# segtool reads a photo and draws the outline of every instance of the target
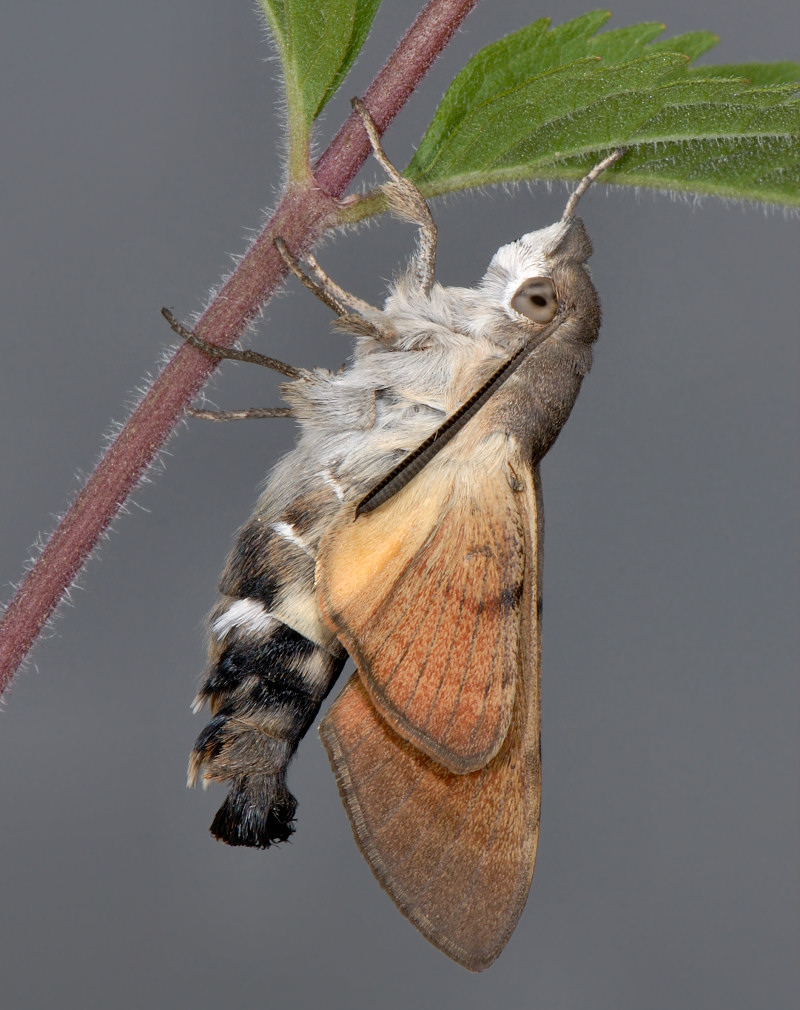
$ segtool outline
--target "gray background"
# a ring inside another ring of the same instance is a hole
[[[426,944],[383,896],[356,848],[320,743],[310,734],[291,771],[291,785],[301,801],[293,844],[266,853],[226,849],[206,833],[223,792],[184,789],[186,755],[203,722],[187,708],[203,661],[201,625],[234,531],[248,514],[262,476],[293,438],[289,422],[188,426],[172,441],[165,469],[118,524],[11,693],[0,721],[0,1002],[7,1008],[330,1007],[743,1008],[796,1006],[796,445],[797,225],[779,212],[596,189],[581,210],[595,243],[593,269],[606,314],[595,366],[571,420],[543,469],[547,518],[544,656],[544,800],[539,855],[531,898],[505,954],[489,972],[472,977]],[[48,529],[98,455],[102,435],[171,340],[157,310],[194,311],[274,199],[282,172],[273,65],[250,4],[178,0],[86,3],[4,3],[1,17],[3,360],[0,381],[3,480],[0,571],[8,593],[39,530]],[[561,215],[567,189],[539,187],[440,202],[440,280],[461,285],[477,281],[496,247]],[[617,2],[612,27],[646,19],[666,20],[670,33],[706,27],[724,35],[713,61],[793,58],[799,19],[793,4],[741,0]],[[469,20],[386,138],[389,153],[403,165],[455,70],[482,44],[545,13],[565,21],[585,6],[487,0]],[[256,346],[299,364],[339,364],[348,343],[328,333],[328,311],[293,285],[267,312]],[[389,221],[328,244],[320,256],[340,283],[375,301],[412,244],[408,227]],[[318,132],[322,146],[414,14],[417,2],[386,2],[364,55]],[[228,407],[276,404],[274,380],[262,370],[226,364],[210,395]]]

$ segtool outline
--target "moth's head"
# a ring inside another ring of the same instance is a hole
[[[585,263],[592,251],[592,245],[581,219],[571,216],[548,227],[529,233],[501,248],[496,252],[478,289],[484,304],[492,307],[496,325],[501,321],[525,331],[536,325],[547,325],[560,312],[592,317],[597,314],[597,298]]]
[[[500,248],[495,254],[477,290],[486,307],[485,318],[492,314],[501,331],[507,332],[509,325],[523,330],[549,324],[559,315],[564,317],[564,326],[555,331],[570,340],[575,334],[577,324],[583,335],[581,342],[588,343],[595,339],[599,325],[599,304],[586,263],[592,252],[592,245],[582,221],[575,214],[577,203],[598,176],[623,154],[616,150],[597,165],[582,179],[569,198],[561,220],[550,226],[524,235],[518,240]]]

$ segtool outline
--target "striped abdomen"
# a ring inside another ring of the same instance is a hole
[[[306,734],[343,666],[347,655],[331,632],[321,624],[316,607],[314,583],[315,557],[321,533],[342,502],[328,486],[323,486],[284,509],[275,521],[258,510],[239,535],[221,581],[222,598],[210,616],[209,666],[194,704],[196,711],[207,703],[213,718],[197,739],[189,763],[189,782],[227,781],[231,787],[210,828],[214,836],[230,844],[263,847],[285,840],[292,834],[296,802],[286,785],[286,769],[302,737]]]

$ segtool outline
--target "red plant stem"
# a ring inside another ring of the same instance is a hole
[[[178,350],[150,388],[71,505],[5,611],[0,627],[0,694],[7,687],[16,670],[101,537],[177,425],[190,401],[196,396],[218,363],[185,345]],[[368,140],[355,114],[349,118],[319,160],[309,185],[287,189],[276,211],[199,320],[195,330],[207,340],[225,346],[232,345],[282,281],[286,271],[273,245],[274,236],[281,235],[296,254],[308,251],[337,220],[338,201],[369,154]],[[365,94],[365,102],[382,133],[478,0],[430,0],[398,45]]]

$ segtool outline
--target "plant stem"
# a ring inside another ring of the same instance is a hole
[[[7,607],[0,623],[0,694],[8,686],[13,675],[108,526],[174,430],[186,409],[218,364],[189,346],[180,347],[150,388],[71,505]],[[286,270],[273,245],[275,236],[281,235],[295,254],[307,252],[323,234],[338,223],[339,200],[370,152],[367,137],[356,115],[351,115],[319,160],[307,185],[288,187],[276,211],[198,321],[195,331],[207,341],[231,347],[282,281]],[[363,98],[382,133],[478,0],[430,0],[392,53]]]

